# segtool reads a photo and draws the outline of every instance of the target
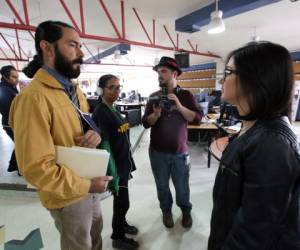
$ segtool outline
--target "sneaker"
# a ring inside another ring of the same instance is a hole
[[[126,250],[130,250],[137,249],[139,247],[139,243],[133,239],[130,239],[126,237],[119,239],[113,239],[112,244],[113,248],[117,249]]]
[[[174,227],[174,223],[172,213],[170,212],[163,212],[163,225],[164,223],[165,227],[170,228]]]
[[[138,229],[134,226],[132,226],[127,223],[126,223],[124,227],[125,233],[131,235],[137,235],[138,233]]]
[[[185,228],[191,228],[192,226],[193,221],[191,215],[190,211],[186,212],[188,211],[183,211],[182,216],[182,226]]]

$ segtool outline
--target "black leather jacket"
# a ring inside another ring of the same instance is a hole
[[[295,136],[286,118],[282,117],[267,121],[258,121],[244,134],[233,139],[224,151],[216,178],[213,193],[213,209],[211,221],[211,231],[207,250],[300,250],[300,201],[299,197],[300,189],[300,164],[299,147]]]

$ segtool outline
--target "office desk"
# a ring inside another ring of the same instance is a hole
[[[215,158],[219,161],[220,161],[222,156],[223,152],[225,149],[229,141],[229,137],[227,136],[223,137],[213,140],[209,147],[209,150],[213,156]]]
[[[131,103],[123,102],[115,102],[115,105],[120,108],[120,111],[123,111],[133,109],[141,109],[141,106],[144,106],[144,103],[136,102]]]
[[[229,137],[227,136],[223,137],[221,137],[216,139],[212,141],[209,147],[209,152],[210,150],[211,155],[219,161],[221,160],[222,154],[228,143]],[[293,122],[292,125],[292,129],[294,133],[295,133],[297,137],[298,143],[300,143],[300,122]],[[238,133],[238,131],[229,129],[227,128],[223,128],[228,134],[230,136],[234,134]]]
[[[198,132],[198,143],[200,139],[200,133],[201,131],[209,133],[208,134],[207,148],[208,152],[208,160],[207,164],[208,168],[210,167],[211,157],[211,153],[209,149],[210,143],[211,145],[212,138],[216,136],[220,132],[220,128],[214,124],[212,123],[202,123],[198,125],[189,125],[187,126],[188,130],[197,130]]]
[[[187,127],[188,129],[203,130],[216,130],[220,129],[214,124],[210,123],[202,123],[198,125],[188,125]]]

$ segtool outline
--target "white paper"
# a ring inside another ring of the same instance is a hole
[[[98,149],[94,149],[72,146],[74,147],[55,146],[56,156],[56,163],[63,165],[69,168],[74,171],[77,176],[89,179],[106,175],[109,157],[109,153],[105,150]],[[36,188],[28,183],[27,188]]]
[[[74,147],[76,146],[71,147],[55,146],[56,152],[56,164],[62,164],[67,167],[73,170],[77,175],[81,177],[90,179],[95,177],[104,176],[106,175],[107,168],[109,157],[109,153],[105,150],[84,148],[82,147]]]

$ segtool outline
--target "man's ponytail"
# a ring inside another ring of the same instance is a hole
[[[33,60],[28,63],[28,65],[23,68],[22,72],[29,78],[33,78],[33,77],[38,70],[42,67],[43,63],[42,59],[39,55],[35,55],[33,58]]]

